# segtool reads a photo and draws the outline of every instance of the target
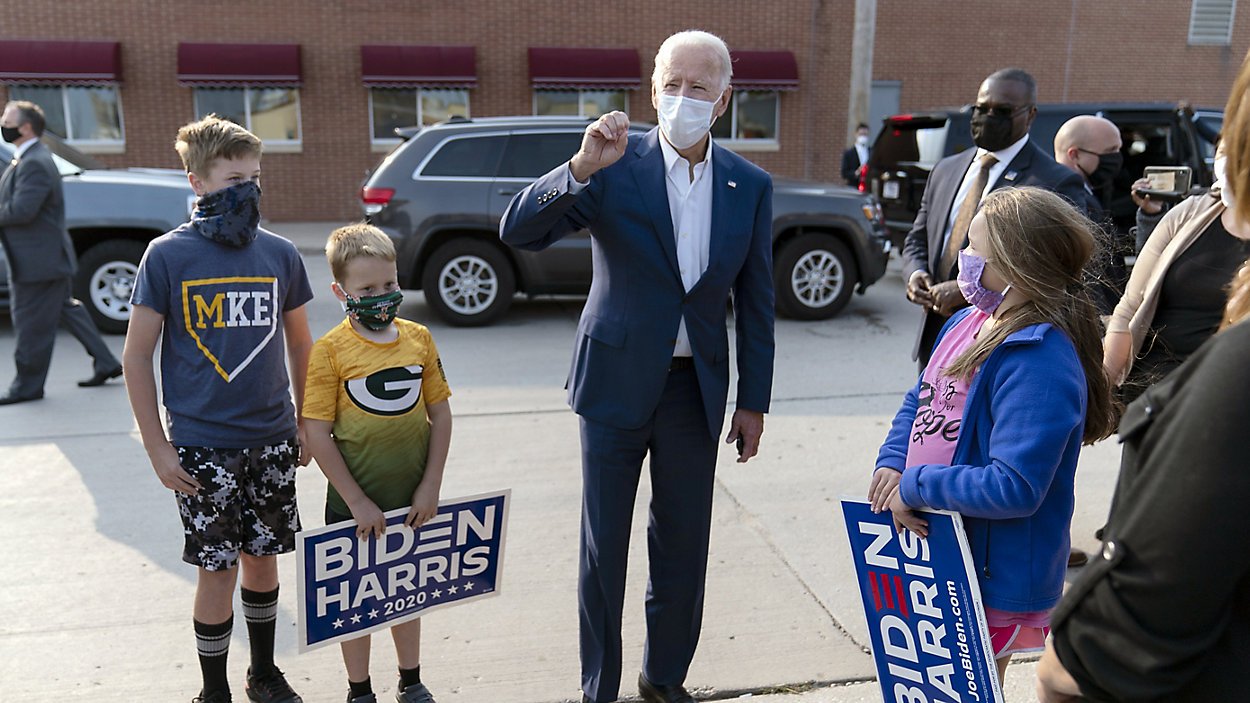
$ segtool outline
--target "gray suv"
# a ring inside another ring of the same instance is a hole
[[[52,152],[63,181],[66,210],[66,224],[78,256],[78,270],[73,283],[74,296],[85,304],[98,328],[105,333],[125,333],[130,315],[130,296],[139,263],[149,241],[186,221],[196,199],[184,172],[170,169],[107,169],[92,158],[59,141],[53,134],[45,133],[42,139]],[[0,248],[0,310],[7,310],[9,305],[7,270]],[[14,146],[0,141],[0,164],[7,164],[12,157]]]
[[[423,128],[403,128],[396,131],[403,140],[367,177],[360,194],[367,221],[385,230],[396,241],[400,284],[405,288],[423,290],[426,300],[438,315],[453,325],[486,325],[502,317],[516,294],[585,294],[590,288],[592,267],[589,234],[584,231],[566,238],[542,252],[515,251],[499,243],[499,220],[512,197],[529,183],[571,157],[578,148],[588,120],[568,117],[502,117],[452,120]],[[830,318],[844,308],[854,290],[862,292],[884,274],[890,248],[880,207],[874,197],[840,185],[779,179],[774,182],[773,229],[776,300],[779,313],[795,319],[812,320]],[[631,131],[645,132],[650,126],[631,125]]]

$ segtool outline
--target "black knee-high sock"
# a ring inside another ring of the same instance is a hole
[[[241,587],[241,595],[249,636],[252,674],[260,674],[270,671],[274,666],[275,631],[278,596],[278,588],[268,592],[257,592]]]
[[[207,624],[194,619],[194,629],[196,637],[198,655],[203,679],[203,695],[208,696],[218,691],[229,694],[229,687],[227,675],[227,660],[233,622],[233,615],[224,622],[217,624]]]

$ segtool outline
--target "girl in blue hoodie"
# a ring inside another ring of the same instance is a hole
[[[1080,446],[1107,437],[1115,428],[1117,412],[1103,368],[1099,317],[1085,287],[1083,271],[1096,249],[1091,223],[1061,197],[1043,189],[1024,187],[998,190],[986,196],[970,226],[967,246],[960,254],[958,284],[970,306],[954,314],[943,329],[932,356],[915,387],[908,392],[879,454],[868,495],[875,511],[892,510],[896,527],[927,537],[927,523],[912,511],[923,508],[956,511],[963,516],[983,599],[1000,680],[1013,653],[1040,650],[1049,628],[1049,613],[1061,596],[1069,548],[1069,528],[1074,502],[1074,477]]]

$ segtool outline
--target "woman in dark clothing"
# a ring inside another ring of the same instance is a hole
[[[1060,703],[1071,700],[1204,702],[1248,700],[1245,674],[1250,658],[1250,534],[1244,516],[1250,497],[1250,473],[1247,469],[1246,411],[1250,404],[1250,264],[1243,264],[1235,276],[1219,333],[1129,407],[1119,427],[1125,457],[1101,553],[1073,585],[1052,615],[1053,638],[1037,668],[1039,699],[1044,703]],[[1242,67],[1226,110],[1227,190],[1237,197],[1227,208],[1239,221],[1250,222],[1250,59]]]

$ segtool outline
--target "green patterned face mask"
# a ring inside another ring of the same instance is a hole
[[[379,331],[384,329],[391,324],[396,317],[398,310],[403,298],[402,291],[398,289],[382,295],[356,298],[345,294],[346,300],[342,302],[345,311],[349,317],[359,322],[370,330]]]

